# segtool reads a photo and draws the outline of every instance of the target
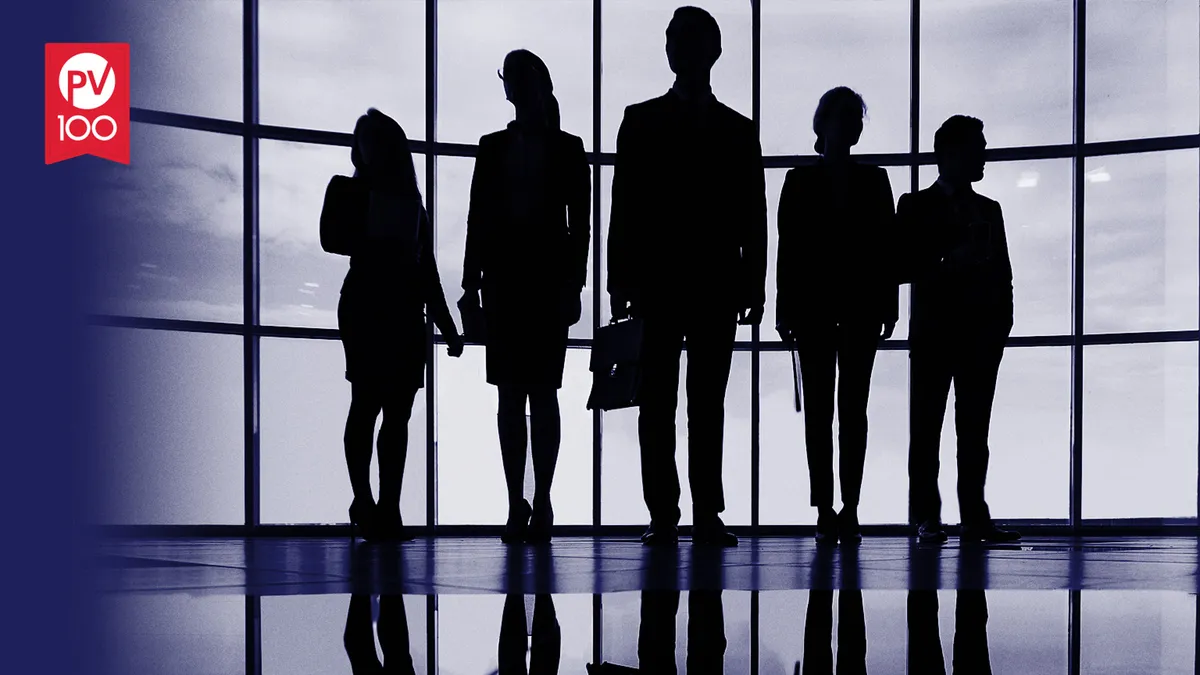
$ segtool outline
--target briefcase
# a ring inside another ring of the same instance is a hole
[[[591,356],[590,369],[593,375],[593,384],[587,405],[588,410],[597,409],[607,411],[636,407],[639,403],[642,369],[641,361],[643,333],[643,321],[637,317],[601,327],[596,330]]]

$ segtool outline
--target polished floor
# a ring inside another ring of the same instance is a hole
[[[494,538],[426,539],[395,546],[352,545],[348,539],[196,539],[111,541],[103,549],[99,562],[105,591],[163,591],[255,595],[363,593],[434,594],[528,592],[571,593],[605,593],[651,589],[722,589],[748,591],[848,588],[874,589],[1141,590],[1197,592],[1198,539],[1189,537],[1139,538],[1031,538],[1015,546],[960,545],[954,537],[946,547],[925,548],[904,537],[869,538],[858,548],[819,549],[809,538],[750,538],[733,550],[698,549],[685,542],[676,550],[647,549],[633,539],[559,538],[549,548],[506,547]]]
[[[504,675],[642,673],[814,674],[869,673],[1172,674],[1197,672],[1197,542],[1196,538],[1044,538],[1005,548],[957,545],[924,549],[903,538],[870,538],[858,549],[819,550],[809,539],[751,538],[734,550],[647,550],[633,540],[559,539],[549,548],[504,547],[494,539],[423,540],[396,546],[353,545],[345,539],[110,540],[98,560],[105,591],[105,672],[202,674],[259,673]]]

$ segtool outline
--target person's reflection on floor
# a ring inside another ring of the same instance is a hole
[[[833,590],[811,590],[809,594],[805,623],[804,640],[803,675],[831,675],[835,672],[832,645],[833,633],[832,610],[834,595]],[[857,675],[866,673],[866,635],[862,591],[848,589],[840,591],[838,614],[838,654],[836,671],[837,675]]]
[[[351,597],[343,639],[343,643],[354,675],[415,675],[415,670],[411,655],[409,633],[403,595],[383,595],[379,599],[378,639],[383,652],[383,660],[381,664],[375,646],[375,637],[372,627],[371,595],[356,594]]]
[[[498,650],[498,675],[557,675],[561,654],[561,629],[556,614],[554,603],[550,594],[537,594],[535,598],[531,633],[526,632],[526,616],[524,594],[511,593],[506,596],[502,617]],[[526,660],[527,650],[529,654],[528,667]]]
[[[676,659],[676,618],[680,597],[680,591],[647,590],[641,593],[641,619],[638,644],[639,672],[657,675],[673,675],[677,674]],[[722,592],[718,590],[691,590],[688,595],[688,614],[686,672],[690,675],[701,673],[723,673],[725,652],[727,643],[725,634]]]
[[[987,636],[987,608],[985,590],[958,590],[956,594],[955,627],[952,670],[955,675],[992,675]],[[908,622],[908,672],[935,675],[946,673],[938,626],[938,600],[936,591],[930,590],[909,591],[907,608]]]

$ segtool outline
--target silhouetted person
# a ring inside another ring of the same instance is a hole
[[[818,542],[861,542],[858,511],[867,445],[867,410],[871,376],[879,340],[890,338],[898,318],[898,286],[888,260],[893,241],[894,203],[886,170],[856,163],[849,154],[861,135],[866,107],[861,96],[847,87],[838,87],[822,95],[813,119],[817,152],[822,155],[817,165],[789,170],[780,198],[778,219],[779,237],[777,276],[777,328],[782,339],[797,348],[801,366],[811,505],[818,508],[817,535]],[[835,389],[838,411],[841,483],[843,508],[840,514],[834,510],[833,435]]]
[[[389,232],[373,240],[351,256],[338,307],[338,325],[346,359],[346,379],[351,383],[352,397],[344,438],[346,460],[354,498],[349,514],[351,522],[367,539],[406,539],[400,515],[400,496],[408,442],[408,425],[416,394],[424,385],[426,358],[426,308],[448,342],[450,355],[456,357],[462,354],[462,342],[446,303],[435,259],[429,220],[422,207],[417,233]],[[356,123],[352,156],[356,177],[368,181],[374,198],[389,196],[421,200],[407,137],[397,122],[373,108]],[[373,501],[369,475],[376,420],[382,410],[384,416],[377,442],[379,453],[379,503]],[[380,220],[387,220],[386,202]]]
[[[719,26],[709,13],[691,6],[677,9],[667,30],[667,57],[677,81],[666,95],[628,107],[618,134],[608,249],[608,284],[614,320],[631,314],[644,319],[639,429],[644,497],[652,519],[643,543],[673,545],[678,539],[680,484],[675,460],[677,399],[681,351],[686,338],[688,351],[687,388],[689,471],[696,543],[735,546],[737,541],[720,519],[724,501],[721,473],[725,399],[737,323],[758,325],[763,313],[766,258],[766,205],[761,151],[752,122],[715,99],[709,83],[711,70],[721,53]]]
[[[956,595],[952,672],[956,675],[991,675],[991,667],[987,636],[987,607],[985,590],[957,590]],[[937,590],[913,590],[908,592],[907,609],[908,635],[907,672],[931,675],[945,675],[946,671],[938,624],[938,603]]]
[[[524,597],[521,593],[510,593],[506,598],[503,611],[498,650],[498,675],[554,675],[558,674],[561,652],[561,629],[557,619],[554,604],[550,594],[536,594],[535,599],[531,635],[526,634],[526,617]],[[528,668],[526,662],[527,648],[529,655]]]
[[[910,520],[919,524],[919,539],[940,544],[948,539],[941,523],[941,501],[938,489],[940,439],[950,385],[954,385],[957,438],[958,494],[964,539],[1003,542],[1019,540],[1019,534],[995,527],[983,494],[989,457],[988,436],[999,367],[1013,322],[1013,279],[1000,204],[973,191],[972,184],[983,178],[986,144],[981,120],[954,115],[935,133],[934,148],[939,170],[938,182],[924,190],[902,196],[898,205],[898,226],[906,249],[901,273],[903,280],[912,282],[912,307],[910,333],[911,382],[909,479],[910,483]]]
[[[376,651],[375,636],[372,627],[371,595],[355,594],[351,598],[348,610],[343,642],[354,675],[413,675],[415,671],[410,648],[410,638],[403,595],[382,595],[379,600],[379,615],[377,629],[380,644],[384,657],[381,664]]]
[[[680,596],[680,591],[644,590],[641,596],[641,615],[638,644],[639,672],[656,675],[672,675],[676,674],[676,619]],[[721,590],[691,590],[688,595],[688,613],[686,671],[689,675],[724,672],[724,657],[727,645],[724,623],[722,594]]]
[[[804,632],[803,675],[831,675],[835,672],[832,645],[833,632],[832,609],[834,594],[832,590],[815,590],[810,590]],[[838,613],[838,653],[836,671],[837,675],[858,675],[866,673],[866,634],[862,590],[840,590]]]
[[[517,50],[506,55],[502,75],[506,96],[515,106],[516,118],[506,129],[480,139],[471,190],[463,282],[465,307],[482,305],[486,321],[486,380],[498,388],[498,429],[509,501],[504,542],[548,543],[554,518],[549,498],[562,435],[557,391],[562,385],[569,328],[581,318],[581,292],[586,280],[590,227],[590,172],[581,139],[559,129],[559,111],[549,71],[541,59],[529,51]],[[530,437],[536,490],[532,507],[523,496],[528,432]],[[531,430],[525,426],[528,401]]]

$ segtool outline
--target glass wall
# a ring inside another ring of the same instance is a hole
[[[133,165],[103,168],[100,205],[111,214],[93,287],[96,343],[109,363],[104,451],[115,500],[102,519],[109,524],[324,524],[345,522],[349,493],[340,443],[350,393],[336,331],[339,291],[348,261],[320,250],[319,209],[329,176],[350,173],[349,137],[357,116],[373,105],[397,118],[413,141],[418,179],[435,222],[436,252],[450,306],[458,297],[475,143],[512,119],[497,71],[508,50],[525,47],[544,57],[554,79],[564,129],[583,138],[593,175],[592,249],[582,322],[574,328],[563,391],[563,448],[553,500],[560,525],[643,525],[635,411],[596,415],[585,409],[592,330],[609,321],[604,262],[615,141],[626,105],[665,93],[673,81],[664,52],[666,26],[677,3],[657,0],[360,0],[181,0],[126,2],[115,4],[106,39],[132,42],[134,77]],[[989,496],[997,519],[1196,519],[1200,268],[1200,12],[1194,0],[965,1],[961,0],[698,0],[721,24],[723,53],[712,75],[715,96],[759,125],[766,162],[770,227],[767,319],[759,331],[741,328],[727,399],[724,465],[730,525],[811,525],[802,420],[793,408],[790,359],[774,332],[775,212],[787,169],[815,162],[811,118],[819,96],[832,85],[851,85],[865,97],[869,118],[858,150],[888,169],[894,195],[928,187],[938,175],[931,152],[934,132],[947,116],[961,112],[983,118],[992,159],[979,189],[1002,205],[1015,276],[1016,324],[1002,367],[994,416]],[[484,382],[482,347],[449,360],[437,335],[431,378],[413,408],[403,502],[406,523],[494,526],[505,519],[493,389]],[[901,523],[907,518],[908,374],[906,289],[900,326],[879,355],[874,376],[862,517],[871,524]],[[953,422],[944,430],[942,483],[948,521],[956,519]],[[686,478],[686,431],[680,406],[679,467]],[[684,479],[685,523],[691,513]]]

